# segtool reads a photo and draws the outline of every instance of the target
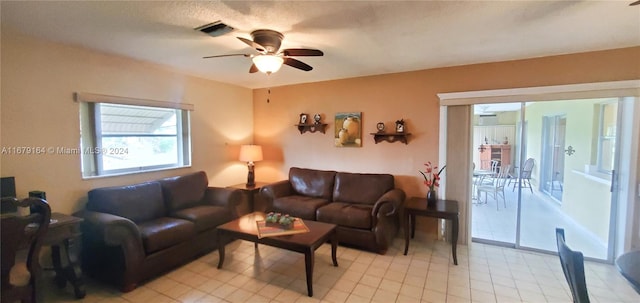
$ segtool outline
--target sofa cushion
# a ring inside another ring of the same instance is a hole
[[[373,206],[364,204],[357,204],[341,202],[332,202],[317,209],[316,213],[317,221],[335,224],[343,227],[347,227],[363,229],[371,229],[372,225],[371,214]]]
[[[270,211],[281,212],[281,213],[308,220],[316,220],[316,211],[320,206],[328,204],[328,200],[321,198],[316,198],[305,196],[293,195],[295,196],[287,196],[275,199],[273,202],[273,209],[267,210]]]
[[[332,171],[326,171],[293,167],[289,170],[289,180],[293,189],[297,194],[316,198],[322,198],[326,200],[331,200],[332,192],[334,185],[334,181],[336,172]]]
[[[383,195],[394,188],[394,177],[389,174],[370,174],[348,173],[340,172],[336,174],[335,185],[333,192],[333,201],[367,204],[371,204],[372,205]]]
[[[148,255],[152,253],[188,240],[195,236],[195,224],[192,222],[177,218],[164,217],[138,224],[138,228],[141,234],[145,251]]]
[[[225,208],[217,206],[202,205],[204,206],[197,206],[180,210],[173,213],[169,216],[175,217],[193,222],[195,225],[196,232],[201,232],[207,230],[212,229],[222,224],[232,220],[232,215],[230,211]]]
[[[134,185],[99,188],[89,191],[88,196],[88,200],[86,208],[91,211],[107,213],[127,218],[136,223],[147,221],[165,216],[166,212],[163,197],[162,188],[158,182],[149,182]]]
[[[208,180],[205,172],[201,171],[196,173],[159,180],[160,185],[161,184],[167,208],[170,212],[194,206],[201,202],[204,198],[205,192],[208,186]]]

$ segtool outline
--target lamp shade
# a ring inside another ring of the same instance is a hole
[[[253,62],[260,71],[268,74],[273,73],[278,71],[282,65],[284,61],[283,57],[272,55],[259,55],[252,58]]]
[[[240,151],[239,160],[245,162],[252,162],[259,161],[263,160],[262,148],[258,145],[242,145],[240,149]]]

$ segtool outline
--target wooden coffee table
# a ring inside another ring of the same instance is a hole
[[[313,297],[313,290],[312,286],[315,250],[328,241],[331,241],[332,259],[334,266],[338,266],[336,255],[338,240],[337,241],[336,225],[308,220],[303,221],[310,231],[306,233],[302,233],[290,235],[259,238],[256,223],[257,220],[264,220],[266,214],[259,212],[254,212],[217,227],[219,259],[218,269],[222,268],[225,255],[225,244],[234,239],[239,239],[254,242],[256,246],[262,244],[305,254],[305,264],[308,296]]]

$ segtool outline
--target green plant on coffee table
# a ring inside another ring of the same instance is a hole
[[[265,221],[267,222],[265,223],[278,223],[279,219],[281,215],[280,213],[269,212],[266,217]]]
[[[271,226],[276,226],[287,229],[293,227],[293,223],[295,219],[295,218],[288,215],[289,214],[282,215],[284,214],[271,212],[269,213],[268,213],[265,219],[266,225]]]

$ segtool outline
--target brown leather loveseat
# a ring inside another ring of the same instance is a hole
[[[216,227],[237,217],[237,209],[242,200],[242,195],[240,191],[224,188],[208,187],[208,180],[204,171],[191,174],[132,185],[92,189],[89,193],[86,210],[82,212],[83,222],[83,266],[89,275],[116,285],[124,292],[132,290],[141,282],[187,262],[197,256],[208,252],[216,248]]]
[[[289,170],[289,179],[271,184],[262,188],[261,193],[266,201],[266,210],[284,213],[307,220],[312,220],[337,224],[339,243],[353,245],[383,254],[387,251],[399,229],[399,217],[400,209],[405,198],[405,194],[401,189],[395,188],[393,175],[387,174],[369,174],[326,171],[293,167]]]

